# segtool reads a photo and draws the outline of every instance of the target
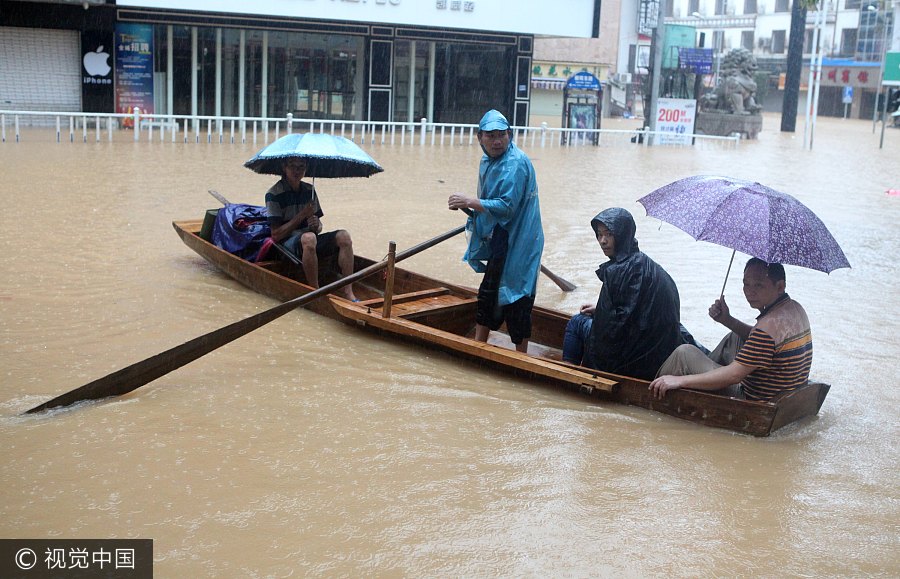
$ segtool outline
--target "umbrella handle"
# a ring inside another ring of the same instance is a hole
[[[734,249],[729,263],[722,289],[720,293],[720,297],[724,297],[724,290],[727,283],[728,275],[730,274],[730,270],[732,266],[734,258],[736,252]]]

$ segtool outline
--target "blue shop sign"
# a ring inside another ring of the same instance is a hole
[[[586,71],[582,71],[575,74],[569,78],[566,84],[566,89],[587,90],[592,90],[597,91],[601,90],[601,83],[594,75]]]

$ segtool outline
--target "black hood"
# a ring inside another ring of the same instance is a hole
[[[614,236],[616,253],[612,260],[620,261],[639,251],[638,243],[635,237],[636,231],[636,225],[631,213],[622,208],[614,207],[605,210],[596,215],[590,222],[596,238],[599,224],[603,224]]]
[[[591,222],[595,233],[601,223],[615,235],[616,255],[600,265],[596,272],[602,284],[600,293],[593,317],[590,348],[590,366],[604,371],[651,380],[661,365],[677,346],[684,343],[680,330],[680,303],[676,284],[664,269],[639,250],[635,236],[636,226],[632,215],[623,208],[610,208],[597,215]]]

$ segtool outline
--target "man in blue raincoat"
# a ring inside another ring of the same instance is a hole
[[[477,272],[485,274],[478,292],[476,315],[476,340],[487,342],[490,330],[497,330],[505,322],[511,339],[518,351],[526,352],[531,332],[531,316],[544,241],[535,172],[530,160],[511,140],[512,131],[506,118],[497,110],[489,110],[479,122],[478,140],[485,154],[480,163],[477,198],[455,193],[449,197],[448,205],[451,210],[462,209],[470,215],[467,225],[469,244],[463,258]]]

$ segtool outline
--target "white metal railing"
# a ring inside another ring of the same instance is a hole
[[[31,127],[55,126],[55,141],[113,141],[115,131],[132,130],[133,141],[200,143],[267,143],[291,132],[319,132],[342,136],[360,144],[414,146],[471,146],[477,144],[477,124],[431,123],[424,118],[419,122],[398,122],[308,119],[296,119],[290,113],[283,117],[245,117],[143,114],[138,110],[130,114],[0,110],[0,140],[7,142],[7,125],[11,123],[16,143],[22,140],[23,118]],[[680,147],[702,145],[737,147],[741,136],[679,135],[679,142],[675,142],[671,133],[640,129],[626,130],[557,128],[544,124],[537,127],[515,126],[513,140],[521,147],[580,147],[591,146],[612,147],[632,143],[648,145]]]

